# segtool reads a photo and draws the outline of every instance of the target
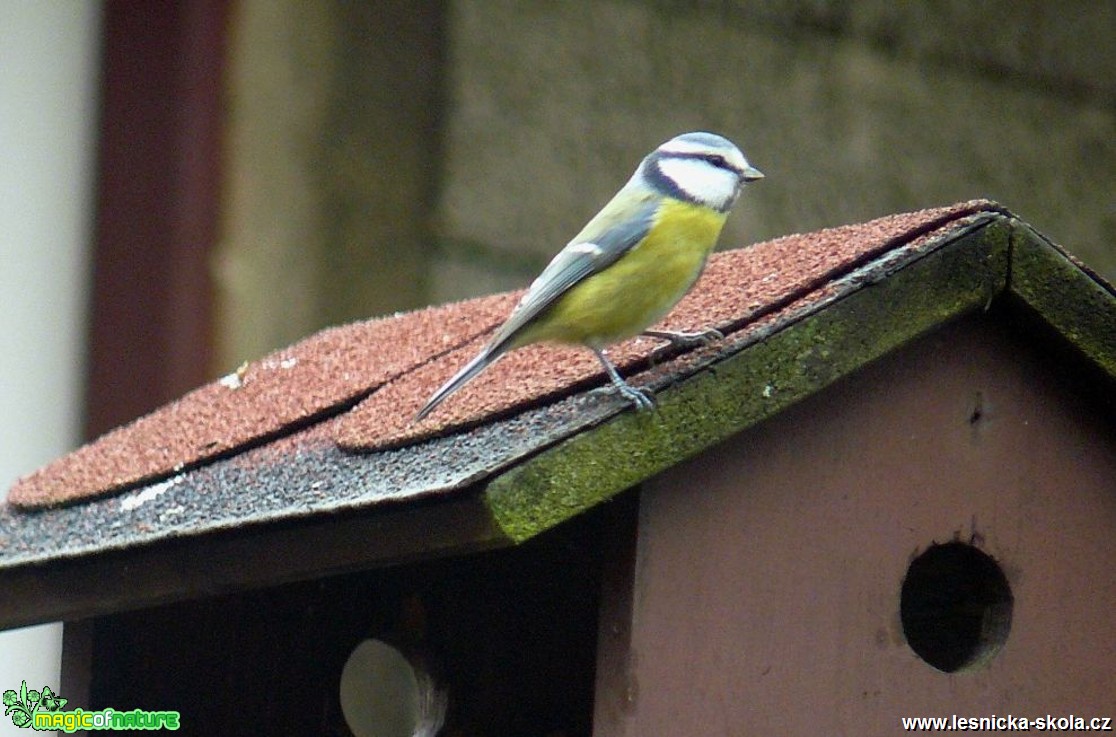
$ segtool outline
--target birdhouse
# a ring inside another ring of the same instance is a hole
[[[591,351],[544,344],[514,351],[418,423],[412,417],[432,391],[476,352],[519,297],[502,294],[323,331],[215,381],[18,481],[0,514],[0,627],[65,620],[62,696],[87,710],[174,710],[184,730],[197,734],[508,735],[892,734],[937,717],[938,729],[1031,728],[1102,729],[1116,702],[1116,585],[1116,290],[1091,270],[995,202],[977,201],[779,239],[714,255],[699,283],[660,327],[677,330],[718,329],[724,338],[686,347],[639,336],[608,351],[629,382],[655,392],[656,409],[638,413],[612,389]]]

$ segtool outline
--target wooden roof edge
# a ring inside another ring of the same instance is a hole
[[[659,409],[652,413],[624,413],[603,424],[580,433],[494,478],[483,491],[494,518],[510,540],[524,541],[816,393],[828,385],[943,324],[964,315],[984,311],[1007,294],[1020,299],[1108,376],[1116,377],[1116,290],[1011,212],[985,212],[941,240],[932,250],[903,259],[890,251],[844,279],[855,287],[807,309],[757,341],[727,352],[701,371],[659,394]]]
[[[492,522],[489,512],[477,494],[465,494],[416,505],[391,505],[368,512],[330,515],[278,524],[250,525],[221,533],[208,534],[200,546],[197,539],[183,538],[0,570],[0,631],[52,621],[67,621],[162,605],[200,596],[212,596],[444,556],[464,554],[511,545]]]
[[[1081,354],[1107,375],[1116,378],[1116,289],[1102,277],[1023,221],[1011,217],[1013,227],[1008,292],[1020,300]]]

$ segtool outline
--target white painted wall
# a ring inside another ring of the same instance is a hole
[[[92,0],[0,0],[0,341],[0,495],[20,475],[73,448],[79,438],[90,238],[93,207],[93,174],[97,116],[97,76],[99,65],[100,4]],[[53,624],[0,633],[0,690],[17,689],[25,678],[29,688],[59,690],[61,625]],[[0,736],[28,734],[0,715]]]

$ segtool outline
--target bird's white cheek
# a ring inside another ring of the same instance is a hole
[[[666,158],[659,162],[661,172],[670,179],[684,192],[696,200],[717,208],[722,208],[731,204],[738,194],[738,179],[733,173],[711,165],[699,159],[672,159]]]

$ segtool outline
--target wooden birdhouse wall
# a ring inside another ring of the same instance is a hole
[[[1110,408],[1097,409],[1069,365],[1041,357],[1026,340],[981,316],[944,328],[768,421],[661,475],[643,487],[630,600],[605,602],[595,735],[700,734],[893,734],[903,716],[1110,715],[1116,696],[1111,664],[1116,658],[1116,586],[1116,432]],[[933,546],[955,540],[994,559],[1010,588],[1011,620],[1000,649],[976,664],[949,674],[929,665],[909,647],[900,613],[900,592],[912,560]]]

